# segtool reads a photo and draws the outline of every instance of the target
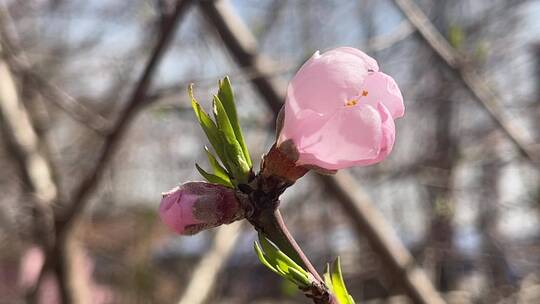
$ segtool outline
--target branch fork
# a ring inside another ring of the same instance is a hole
[[[280,249],[303,268],[308,270],[311,284],[306,287],[298,287],[304,292],[305,296],[311,299],[317,304],[334,304],[338,303],[315,268],[304,253],[289,231],[285,224],[279,208],[280,202],[279,197],[287,188],[293,185],[296,179],[304,175],[308,170],[302,167],[297,166],[284,155],[274,145],[263,160],[260,173],[252,177],[248,184],[242,184],[238,186],[237,196],[247,211],[246,218],[258,232],[272,241]]]

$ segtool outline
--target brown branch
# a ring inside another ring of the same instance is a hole
[[[39,139],[30,115],[25,106],[19,98],[19,93],[15,84],[14,78],[9,69],[6,61],[2,60],[0,64],[0,108],[0,122],[9,140],[10,146],[19,163],[29,189],[34,195],[36,204],[32,207],[36,208],[34,226],[36,239],[40,241],[45,252],[51,251],[55,242],[54,236],[53,205],[60,201],[58,183],[55,179],[51,163],[41,149],[45,145]],[[61,295],[72,294],[78,297],[84,291],[86,284],[82,283],[78,285],[59,285]],[[72,255],[71,251],[66,250],[66,263],[70,263]],[[72,282],[80,282],[80,276],[72,276]],[[34,289],[30,294],[36,294]],[[32,301],[37,299],[28,299]]]
[[[23,69],[21,66],[21,73],[23,73],[40,88],[40,92],[43,96],[69,115],[72,118],[96,133],[102,136],[106,135],[111,128],[111,124],[109,120],[69,94],[56,85],[44,79],[38,74],[28,69]]]
[[[48,147],[45,140],[38,140],[43,134],[39,133],[23,103],[19,102],[18,108],[9,109],[9,104],[6,104],[5,110],[7,124],[4,129],[11,130],[7,137],[11,139],[14,152],[18,159],[30,189],[36,196],[34,228],[34,238],[40,242],[44,252],[53,252],[55,242],[54,207],[62,204],[61,192],[52,163],[47,157]],[[53,269],[59,282],[58,286],[63,303],[67,303],[71,297],[78,303],[83,303],[84,299],[89,299],[88,282],[81,274],[80,267],[75,261],[78,253],[72,245],[64,247],[55,255],[57,260],[62,262],[57,265],[66,265],[65,269],[58,267]],[[37,84],[35,77],[38,77],[31,70],[28,58],[20,47],[20,43],[7,7],[0,6],[0,27],[2,42],[6,47],[5,60],[13,72],[21,79],[27,78],[33,80],[36,85],[49,84],[44,80]],[[40,276],[32,288],[26,290],[28,302],[32,303],[37,302],[38,291],[45,274],[50,268],[42,267]],[[14,76],[8,75],[0,78],[7,80],[5,84],[16,90],[12,80]],[[44,194],[45,188],[49,189],[49,195]],[[9,88],[6,88],[4,92],[9,94]],[[27,68],[26,74],[23,68]],[[18,97],[16,93],[12,96]],[[55,91],[60,91],[57,87]],[[70,298],[65,297],[70,294]]]
[[[262,165],[261,170],[248,185],[244,184],[240,189],[239,196],[248,208],[249,214],[246,218],[260,234],[269,239],[282,251],[302,268],[307,270],[311,275],[310,279],[311,285],[300,288],[308,298],[312,299],[315,304],[337,304],[336,300],[310,261],[299,246],[286,226],[279,210],[279,197],[285,189],[295,183],[290,180],[269,172],[268,168],[272,166]],[[268,155],[266,155],[263,164],[268,162]],[[302,168],[299,170],[305,174],[307,170]],[[271,151],[278,151],[276,148]]]
[[[2,71],[4,75],[0,79],[4,79],[6,87],[1,91],[5,93],[3,112],[6,116],[1,120],[6,122],[4,129],[11,141],[11,145],[20,164],[27,183],[30,189],[36,197],[34,228],[34,238],[40,242],[44,252],[53,252],[55,240],[54,214],[54,207],[61,204],[61,193],[52,162],[47,157],[48,147],[45,141],[38,139],[44,135],[39,133],[23,103],[19,100],[17,90],[13,81],[15,77],[10,74],[7,65],[15,72],[19,72],[20,65],[29,67],[29,62],[19,45],[19,41],[8,10],[3,5],[0,9],[1,35],[2,43],[6,45],[5,60],[5,67]],[[58,287],[64,304],[70,300],[65,295],[71,295],[73,299],[77,299],[76,303],[83,303],[82,299],[89,299],[88,282],[80,273],[80,268],[74,262],[78,253],[73,246],[67,246],[58,254],[57,259],[67,266],[66,273],[56,273],[59,283]],[[26,291],[30,303],[37,302],[38,289],[46,271],[43,266],[42,273],[32,289]],[[14,72],[22,79],[28,75]]]
[[[222,38],[225,43],[227,48],[241,67],[253,71],[252,83],[262,96],[268,96],[268,100],[276,101],[267,104],[276,114],[281,108],[281,94],[277,93],[282,91],[280,85],[269,81],[257,71],[268,69],[277,65],[268,59],[262,56],[253,56],[257,51],[257,42],[249,30],[236,15],[233,9],[227,1],[201,1],[200,6]],[[233,28],[235,32],[231,31]]]
[[[21,165],[26,180],[30,189],[34,194],[41,207],[50,211],[51,205],[57,200],[58,194],[58,189],[53,177],[53,170],[48,160],[40,149],[39,137],[35,130],[31,117],[22,101],[20,100],[18,90],[13,76],[5,60],[0,59],[0,97],[0,121],[5,132],[11,144],[11,148],[15,153]],[[3,56],[2,47],[0,44],[0,56]]]
[[[385,265],[395,276],[414,303],[431,304],[445,303],[421,268],[417,267],[412,256],[404,246],[367,197],[361,194],[360,188],[349,174],[342,172],[335,177],[319,177],[333,191],[346,214],[354,225],[356,234],[366,237],[374,250],[382,259]],[[258,71],[259,76],[253,78],[252,82],[267,104],[277,115],[284,99],[283,91],[271,82],[260,59],[255,53],[256,49],[254,39],[246,26],[234,12],[229,4],[225,1],[207,2],[201,2],[201,7],[228,49],[240,66]]]
[[[192,1],[188,0],[178,1],[174,10],[165,22],[155,47],[128,102],[111,131],[105,138],[104,143],[104,147],[100,153],[95,167],[83,179],[74,192],[72,200],[74,202],[64,210],[57,218],[58,231],[61,232],[69,228],[71,224],[85,207],[88,198],[97,185],[105,169],[116,152],[122,139],[131,123],[140,109],[147,105],[146,96],[152,78],[157,67],[175,32],[177,25]]]
[[[191,3],[191,0],[178,1],[173,11],[163,23],[160,34],[150,58],[144,69],[126,106],[111,130],[104,139],[103,148],[100,153],[95,167],[85,176],[75,190],[69,205],[61,206],[65,208],[55,214],[55,231],[56,241],[52,250],[48,251],[45,265],[42,274],[49,269],[55,269],[62,290],[67,292],[61,295],[65,303],[72,303],[77,300],[76,296],[69,293],[69,278],[65,278],[70,274],[69,264],[63,258],[67,256],[66,250],[72,228],[85,206],[91,194],[98,184],[107,166],[116,152],[131,123],[140,109],[146,105],[146,95],[155,71],[176,31],[177,25]]]
[[[525,141],[521,135],[522,132],[514,125],[501,107],[501,101],[494,89],[490,87],[480,75],[467,64],[464,58],[457,50],[452,47],[446,39],[436,28],[433,24],[416,4],[410,0],[394,0],[395,4],[398,6],[405,16],[419,32],[421,36],[449,68],[455,73],[465,86],[472,94],[477,102],[485,109],[496,123],[505,133],[518,149],[522,155],[534,163],[540,162],[540,155]]]
[[[0,19],[1,23],[0,30],[3,44],[10,50],[10,55],[7,59],[14,72],[29,78],[39,89],[40,93],[54,104],[67,113],[72,118],[86,126],[100,135],[104,135],[111,127],[108,120],[68,94],[60,88],[44,78],[36,72],[35,72],[26,55],[20,46],[20,40],[15,29],[15,25],[10,14],[4,4],[0,4]]]

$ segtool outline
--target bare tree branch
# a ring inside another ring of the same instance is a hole
[[[35,197],[36,217],[35,223],[36,239],[40,240],[45,251],[51,251],[55,240],[53,214],[53,206],[60,202],[58,184],[54,178],[53,167],[41,149],[41,144],[30,115],[19,98],[19,94],[13,77],[6,63],[3,59],[0,63],[0,105],[0,121],[5,132],[10,139],[11,147],[20,163],[24,175],[28,185]],[[70,294],[77,298],[86,298],[80,294],[85,294],[87,284],[81,283],[81,277],[74,273],[71,277],[72,285],[59,285],[61,295]],[[66,262],[71,265],[73,253],[69,250],[65,250]]]
[[[146,95],[155,71],[176,31],[179,22],[191,4],[191,0],[177,1],[173,12],[164,20],[158,40],[149,60],[144,69],[126,106],[111,130],[105,138],[103,148],[100,153],[95,167],[82,179],[81,183],[77,186],[71,199],[71,204],[66,205],[55,214],[55,232],[56,240],[52,249],[48,251],[46,261],[42,274],[49,269],[55,269],[62,291],[67,292],[61,295],[65,303],[76,303],[80,298],[73,294],[69,294],[69,289],[71,268],[68,259],[69,255],[66,251],[73,226],[83,210],[90,196],[100,180],[105,170],[118,148],[131,123],[140,109],[146,105]]]
[[[108,120],[71,96],[60,88],[42,77],[38,73],[34,72],[25,53],[22,50],[20,46],[20,40],[15,29],[14,23],[3,1],[0,5],[0,18],[2,25],[0,29],[3,44],[5,44],[12,54],[8,60],[12,69],[18,74],[24,75],[36,84],[41,94],[77,121],[83,124],[100,135],[105,135],[111,126]]]
[[[30,189],[33,193],[35,197],[37,213],[39,219],[38,222],[43,225],[40,229],[43,246],[48,247],[52,244],[51,233],[53,229],[52,212],[52,205],[57,202],[58,194],[58,188],[53,176],[53,170],[48,160],[40,150],[39,138],[34,128],[29,114],[20,99],[14,79],[5,60],[0,60],[0,103],[0,122],[8,140],[11,145],[11,149],[19,162],[25,178]],[[0,54],[3,55],[2,51],[0,46]]]
[[[422,270],[416,266],[412,256],[397,237],[391,228],[365,195],[361,193],[359,187],[351,176],[344,172],[340,172],[336,177],[319,177],[333,191],[346,214],[354,224],[356,233],[366,237],[375,251],[380,255],[384,262],[404,288],[408,296],[416,303],[432,304],[445,303]],[[244,23],[235,13],[227,1],[222,0],[218,1],[204,1],[199,4],[222,39],[225,45],[242,68],[248,67],[258,72],[259,76],[252,79],[253,84],[276,116],[282,105],[284,91],[270,81],[265,68],[261,63],[261,59],[255,54],[256,46],[255,40]],[[352,189],[357,189],[353,193]]]
[[[436,28],[418,6],[412,0],[393,0],[405,16],[419,32],[421,36],[435,52],[458,77],[465,85],[482,107],[484,107],[494,120],[516,146],[522,155],[534,163],[540,162],[540,156],[522,137],[523,132],[518,129],[511,121],[502,108],[500,99],[493,88],[488,85],[479,74],[468,65],[462,55],[450,45],[446,39]]]
[[[377,52],[391,47],[397,43],[404,40],[415,32],[415,28],[407,21],[402,21],[397,27],[394,31],[388,34],[373,37],[368,40],[367,45],[367,50],[370,52]]]
[[[162,31],[150,58],[130,98],[111,131],[105,138],[104,147],[101,151],[95,166],[75,189],[71,204],[59,215],[57,219],[58,231],[60,232],[69,228],[71,224],[83,209],[89,196],[97,185],[102,174],[117,150],[122,139],[128,129],[129,125],[141,108],[147,105],[146,96],[152,77],[175,32],[177,25],[189,6],[191,0],[178,1],[174,10],[165,22]]]
[[[111,129],[111,123],[108,119],[91,109],[56,85],[44,79],[39,75],[29,70],[23,70],[22,72],[35,82],[38,87],[41,87],[40,93],[43,94],[46,99],[52,101],[57,106],[64,111],[71,117],[85,126],[94,131],[101,136],[105,136]]]

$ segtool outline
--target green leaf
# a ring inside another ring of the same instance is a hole
[[[282,271],[277,269],[269,263],[257,242],[254,242],[254,248],[259,259],[262,264],[275,273],[281,276],[283,276],[285,275]]]
[[[231,169],[234,176],[239,182],[246,182],[251,169],[246,160],[243,153],[242,148],[237,140],[231,124],[226,112],[218,96],[214,95],[214,113],[216,117],[218,130],[221,138],[224,139],[224,152],[227,158],[231,163]]]
[[[337,299],[340,304],[354,304],[354,299],[352,303],[349,298],[351,298],[347,290],[343,279],[340,262],[339,256],[334,262],[332,266],[333,270],[331,274],[332,286],[333,292]]]
[[[216,124],[208,115],[196,100],[193,94],[193,85],[191,84],[188,89],[188,92],[191,99],[193,109],[198,120],[209,141],[224,165],[228,169],[230,169],[229,161],[228,160],[223,149],[223,146],[218,127]]]
[[[241,147],[243,152],[244,157],[247,163],[250,168],[252,167],[252,162],[246,145],[238,118],[234,98],[234,96],[230,80],[227,75],[224,79],[219,81],[218,99],[220,99],[229,119],[231,125],[235,134],[235,136]]]
[[[310,283],[307,278],[303,278],[301,274],[297,275],[292,271],[289,271],[293,269],[291,268],[290,268],[286,270],[282,266],[276,265],[276,268],[283,273],[282,277],[288,280],[296,285],[300,287],[305,287],[309,286]]]
[[[259,234],[259,242],[261,243],[262,249],[255,241],[255,250],[259,258],[263,264],[274,272],[287,279],[300,287],[306,287],[311,284],[308,273],[287,256],[261,234]]]
[[[278,248],[277,246],[270,241],[263,235],[259,232],[259,239],[263,248],[265,252],[271,259],[276,261],[278,265],[283,265],[289,268],[293,268],[303,273],[307,276],[307,272]]]
[[[208,173],[197,164],[196,163],[196,167],[199,172],[208,182],[218,184],[224,185],[224,186],[232,188],[234,187],[230,181],[231,180],[226,180],[216,175]]]
[[[208,147],[204,147],[209,163],[213,169],[213,173],[217,176],[222,178],[230,182],[230,178],[228,173],[225,168],[223,168],[213,154],[209,151]]]
[[[288,269],[290,274],[294,279],[296,282],[297,280],[297,285],[305,287],[309,286],[311,283],[307,274],[305,274],[291,267],[291,268]]]
[[[325,271],[323,276],[325,283],[331,292],[333,293],[333,287],[331,275],[330,270],[330,264],[327,263]]]

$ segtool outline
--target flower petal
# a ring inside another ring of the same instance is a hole
[[[358,49],[351,47],[339,47],[334,49],[333,50],[333,51],[338,52],[348,53],[356,56],[362,58],[360,59],[364,60],[369,70],[376,72],[380,69],[379,68],[377,61],[373,58]]]
[[[312,164],[326,169],[335,170],[347,167],[359,161],[365,161],[375,159],[379,154],[381,148],[382,134],[382,126],[381,117],[378,111],[370,105],[366,104],[352,107],[344,107],[329,119],[327,122],[319,131],[302,138],[301,142],[297,144],[300,156],[298,162],[299,165],[306,164]]]
[[[187,225],[202,223],[194,218],[192,208],[197,199],[196,196],[184,193],[177,191],[179,192],[172,193],[163,198],[159,208],[159,213],[162,220],[168,226],[179,234],[183,233]]]
[[[380,149],[379,153],[376,158],[369,160],[361,160],[354,162],[354,166],[365,166],[378,163],[385,159],[389,155],[392,150],[395,140],[395,125],[394,121],[391,116],[389,111],[384,104],[380,103],[376,106],[381,116],[382,124],[382,137]]]
[[[317,53],[304,64],[289,84],[287,92],[286,102],[289,106],[291,111],[298,112],[302,109],[309,109],[324,115],[332,115],[341,108],[346,101],[358,95],[367,76],[369,69],[377,68],[375,60],[358,50],[354,51],[348,47],[326,52],[321,55]]]
[[[393,78],[381,72],[377,72],[373,73],[370,73],[366,78],[363,85],[363,91],[366,91],[369,95],[361,97],[363,102],[364,100],[375,107],[380,102],[384,104],[391,114],[392,118],[398,118],[404,116],[404,104],[402,95],[396,83]]]
[[[298,146],[305,141],[305,138],[320,130],[328,120],[330,116],[325,116],[308,109],[299,111],[298,113],[294,113],[288,109],[286,104],[285,111],[285,115],[283,127],[277,142],[279,147],[285,141],[290,139]]]

